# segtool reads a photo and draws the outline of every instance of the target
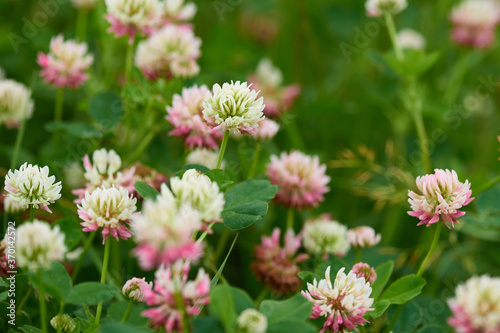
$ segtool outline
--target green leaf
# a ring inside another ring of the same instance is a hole
[[[8,287],[8,283],[2,278],[0,278],[0,287]]]
[[[89,111],[91,116],[95,122],[99,124],[98,127],[103,129],[106,131],[112,131],[119,121],[123,114],[123,104],[120,97],[116,94],[112,92],[102,92],[95,96],[91,101],[89,107]]]
[[[223,191],[226,187],[234,182],[226,171],[219,169],[215,169],[208,171],[206,174],[211,180],[216,182],[218,185],[220,190]]]
[[[403,309],[399,317],[394,326],[393,331],[396,332],[412,332],[418,327],[422,320],[424,316],[423,311],[414,300],[406,304]],[[393,315],[397,308],[392,309],[392,307],[388,314],[391,319]]]
[[[421,51],[413,50],[407,50],[404,55],[404,59],[402,61],[398,60],[396,56],[392,53],[384,55],[384,58],[388,64],[390,68],[398,74],[402,76],[418,76],[422,74],[427,71],[430,67],[436,63],[440,55],[439,52],[435,52],[428,54]]]
[[[64,265],[59,262],[52,262],[50,269],[42,269],[42,275],[44,286],[45,292],[58,300],[63,300],[71,291],[72,286],[72,282],[70,277]]]
[[[212,289],[210,293],[209,313],[215,317],[219,318],[224,328],[226,333],[234,333],[234,328],[236,324],[237,316],[234,307],[234,297],[230,286],[226,285],[219,285]]]
[[[79,223],[78,220],[72,217],[68,217],[57,220],[52,226],[59,226],[60,230],[65,234],[65,243],[69,251],[70,250],[77,246],[79,242],[83,235],[82,228]]]
[[[401,278],[392,283],[384,292],[381,296],[379,300],[388,300],[392,304],[404,304],[415,297],[420,294],[423,287],[426,283],[424,279],[413,274],[412,275],[408,275]]]
[[[221,276],[227,261],[232,251],[238,237],[239,233],[237,233],[225,258],[223,262],[214,276],[211,281],[210,286],[212,288],[216,286],[220,277]]]
[[[459,225],[455,228],[460,232],[472,236],[479,239],[490,241],[498,241],[500,238],[500,217],[496,216],[480,216],[470,213],[463,217],[462,219],[465,223]]]
[[[8,291],[3,291],[5,292],[1,292],[0,295],[0,302],[6,300],[8,296]]]
[[[299,293],[294,296],[286,300],[282,301],[264,300],[259,307],[259,311],[268,317],[268,324],[280,323],[294,321],[307,320],[311,314],[312,308],[312,303],[307,300],[302,294]]]
[[[183,167],[181,171],[185,171],[183,172],[178,175],[182,177],[182,175],[186,170],[193,169],[194,169],[201,172],[202,173],[206,174],[211,170],[205,166],[197,164],[188,164]]]
[[[248,227],[257,221],[263,218],[267,212],[268,207],[268,203],[275,195],[277,191],[277,187],[273,185],[267,180],[260,180],[249,179],[234,186],[226,192],[226,202],[222,216],[224,219],[224,224],[228,227],[234,230],[242,229]]]
[[[25,333],[40,333],[41,331],[40,329],[29,325],[25,325],[21,327],[20,326],[19,330]]]
[[[45,125],[45,129],[50,132],[64,132],[69,135],[76,138],[82,139],[101,138],[103,135],[103,133],[92,126],[86,123],[78,122],[60,122],[56,123],[52,122]]]
[[[319,331],[315,326],[311,324],[306,322],[296,321],[290,320],[290,321],[275,323],[268,326],[266,333],[284,333],[282,332],[291,333],[315,333]]]
[[[371,297],[376,300],[380,295],[389,280],[393,270],[394,265],[394,261],[390,260],[377,266],[375,269],[377,276],[375,281],[372,286],[372,292]]]
[[[431,325],[427,325],[414,332],[417,333],[444,333],[448,332],[447,328],[443,327],[439,325],[429,324]]]
[[[129,324],[122,323],[116,322],[106,322],[104,323],[103,323],[99,330],[100,333],[143,333],[156,332],[156,331],[146,327],[142,327],[132,326]]]
[[[198,317],[193,319],[193,333],[225,333],[223,328],[218,318],[211,316],[206,316],[202,317]]]
[[[113,285],[106,284],[102,284],[97,282],[84,282],[73,287],[70,293],[65,299],[66,303],[77,305],[92,305],[109,300],[120,293],[119,289]]]
[[[147,325],[147,318],[140,315],[146,308],[145,303],[140,303],[134,302],[126,322],[128,325],[145,326]],[[129,301],[122,301],[116,302],[111,304],[107,311],[107,318],[111,320],[111,321],[120,322],[128,306]]]
[[[135,182],[134,187],[141,196],[145,199],[150,199],[154,200],[160,194],[156,189],[149,185],[143,182],[139,181]]]
[[[390,304],[389,300],[377,300],[374,304],[374,310],[369,312],[367,312],[367,315],[372,318],[377,318],[381,316],[387,309],[390,305]]]
[[[230,291],[231,291],[233,295],[236,314],[238,315],[246,309],[251,308],[255,308],[255,305],[253,301],[246,291],[243,290],[235,287],[230,287]]]

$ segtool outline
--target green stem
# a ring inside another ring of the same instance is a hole
[[[54,122],[58,123],[62,122],[63,116],[63,110],[64,92],[64,88],[61,87],[57,89],[56,96],[55,107]]]
[[[131,299],[130,298],[129,303],[125,312],[121,320],[121,323],[125,323],[125,322],[127,319],[131,311],[133,304],[133,299]]]
[[[33,222],[34,220],[34,205],[32,205],[34,204],[30,205],[30,221]]]
[[[132,41],[127,44],[126,59],[125,77],[126,79],[125,83],[129,83],[132,69],[133,51],[134,50],[135,38]]]
[[[86,254],[96,234],[96,232],[92,232],[85,242],[83,250],[74,268],[72,276],[72,280],[73,282],[75,281],[80,269]]]
[[[186,318],[184,303],[180,291],[176,291],[175,294],[176,302],[179,313],[180,311],[181,317],[182,329],[182,333],[188,333],[188,326]]]
[[[258,162],[262,144],[262,140],[258,140],[256,145],[252,162],[249,174],[248,173],[248,178],[252,178],[254,177]]]
[[[17,309],[16,308],[16,312],[18,315],[21,311],[24,305],[27,301],[32,292],[32,288],[30,288],[26,293],[20,303]]]
[[[59,314],[58,312],[59,319],[62,315],[64,310],[65,305],[64,301],[61,301],[60,303]],[[63,330],[62,329],[61,325],[58,325],[57,332],[59,333]]]
[[[289,208],[287,214],[287,230],[294,230],[294,210],[293,208]]]
[[[79,9],[77,14],[76,35],[77,39],[80,41],[84,41],[86,40],[86,36],[87,16],[87,11],[83,9]]]
[[[362,249],[361,247],[357,247],[356,250],[355,263],[359,263],[361,261]]]
[[[228,228],[224,228],[224,229],[220,238],[218,242],[217,241],[217,246],[213,256],[213,261],[214,265],[216,264],[219,258],[226,246],[228,241],[231,234],[230,230]]]
[[[43,285],[43,281],[42,272],[39,268],[38,272],[39,284],[39,295],[40,315],[41,327],[42,333],[47,333],[47,315],[45,299],[45,295]]]
[[[392,330],[403,310],[406,304],[400,304],[396,309],[396,310],[392,318],[385,331],[386,333],[390,333]]]
[[[402,61],[404,58],[404,54],[400,46],[397,41],[397,35],[395,26],[392,15],[388,12],[385,12],[384,15],[388,31],[396,56],[399,61]]]
[[[474,195],[476,196],[481,193],[489,189],[495,185],[500,182],[500,176],[497,176],[497,177],[489,181],[485,184],[479,187],[479,189],[475,191]]]
[[[255,302],[258,306],[265,298],[268,294],[269,293],[269,289],[266,287],[260,292],[255,301]]]
[[[438,222],[438,225],[436,226],[436,230],[430,247],[428,252],[426,256],[422,262],[417,274],[418,277],[422,276],[428,265],[428,263],[436,247],[439,240],[440,232],[442,227],[442,223]]]
[[[220,169],[227,144],[229,136],[229,130],[226,130],[224,133],[223,139],[221,144],[219,153],[216,166],[215,169]]]
[[[16,138],[13,154],[10,167],[13,171],[17,164],[17,160],[24,136],[25,131],[25,127],[27,119],[26,114],[26,110],[23,112],[25,112],[22,119],[17,133]]]
[[[449,106],[454,103],[460,90],[462,86],[463,80],[471,62],[472,52],[467,51],[467,53],[462,55],[453,67],[453,71],[449,79],[446,91],[444,93],[444,99],[445,103]]]
[[[108,237],[105,242],[104,256],[103,261],[103,265],[101,275],[101,279],[100,281],[103,285],[106,281],[106,276],[109,259],[110,247],[111,238],[109,237]],[[95,324],[99,324],[102,310],[103,302],[100,302],[97,307],[96,315],[95,320]]]
[[[214,223],[210,223],[212,224],[208,225],[207,230],[206,229],[197,241],[196,240],[196,245],[200,244],[204,239],[212,228]],[[195,234],[194,235],[193,233],[194,237],[196,237]]]

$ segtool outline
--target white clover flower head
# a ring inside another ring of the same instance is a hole
[[[83,251],[83,247],[78,247],[71,251],[66,253],[66,256],[65,256],[68,261],[75,261],[79,259]]]
[[[274,138],[278,132],[280,128],[280,124],[275,121],[268,118],[264,118],[261,122],[260,120],[259,126],[256,132],[252,132],[252,134],[251,135],[260,140],[268,140]]]
[[[104,148],[94,151],[92,157],[93,165],[85,165],[85,170],[84,177],[93,185],[99,186],[104,182],[104,186],[108,187],[110,185],[115,183],[113,176],[120,170],[121,166],[121,159],[119,155],[112,149],[108,151]]]
[[[404,10],[408,6],[407,0],[366,0],[365,6],[368,16],[380,16],[387,12],[391,14],[397,14]]]
[[[36,208],[41,208],[51,213],[51,210],[47,207],[61,197],[60,192],[62,188],[60,181],[55,183],[55,176],[49,176],[49,170],[48,166],[41,168],[35,165],[24,163],[21,167],[13,172],[10,169],[5,179],[5,189],[11,199],[18,202],[26,209],[29,205],[33,205]]]
[[[349,230],[347,234],[347,238],[353,248],[361,248],[372,247],[378,244],[381,239],[381,235],[376,233],[374,229],[368,226],[360,226]]]
[[[71,317],[67,314],[59,314],[55,316],[50,320],[50,322],[51,326],[56,330],[65,333],[69,333],[75,330],[76,326]]]
[[[7,213],[11,214],[15,214],[24,211],[25,209],[24,205],[19,202],[20,201],[14,200],[9,196],[7,194],[4,198],[4,209]]]
[[[456,332],[462,332],[471,333],[475,332],[494,333],[500,331],[500,278],[486,275],[472,277],[464,283],[457,286],[454,297],[447,301],[452,311],[452,317],[448,318],[448,323],[455,328]]]
[[[162,9],[162,20],[166,23],[176,23],[188,21],[192,19],[196,13],[197,7],[193,2],[187,3],[186,4],[185,0],[166,0],[159,2]]]
[[[246,82],[240,83],[240,81],[232,82],[230,83],[224,83],[222,87],[218,84],[213,85],[212,93],[207,93],[203,102],[203,110],[204,118],[212,128],[219,128],[223,130],[229,130],[235,133],[239,132],[243,134],[257,131],[260,121],[264,119],[263,111],[265,106],[261,97],[257,99],[259,92],[250,89]]]
[[[256,309],[248,308],[241,312],[237,320],[237,324],[238,326],[239,332],[244,333],[265,333],[267,329],[268,324],[267,317]]]
[[[91,192],[87,191],[84,198],[78,208],[78,213],[82,221],[83,231],[92,232],[102,227],[103,243],[104,243],[109,234],[118,240],[118,238],[127,239],[132,235],[125,225],[129,223],[133,213],[137,210],[136,203],[137,199],[130,195],[128,191],[121,187],[117,188],[113,186],[110,188],[104,188],[100,187]]]
[[[272,61],[268,58],[264,58],[260,60],[260,61],[257,67],[256,74],[259,80],[260,84],[277,88],[281,86],[283,82],[283,76],[281,70],[277,67],[273,65]]]
[[[305,224],[302,232],[304,248],[310,253],[319,255],[328,254],[332,254],[342,256],[346,254],[350,248],[350,245],[347,236],[347,227],[336,221],[330,219],[328,216],[324,215],[316,219],[309,220]]]
[[[90,10],[94,8],[98,0],[71,0],[72,3],[74,7],[81,10],[81,9],[86,10]]]
[[[4,80],[0,79],[0,125],[4,124],[9,128],[14,128],[18,127],[23,118],[30,119],[33,113],[34,104],[31,98],[31,91],[21,84],[13,80]]]
[[[152,21],[156,21],[159,8],[159,0],[105,0],[108,15],[110,15],[119,22],[122,26],[132,26],[140,30],[152,25]]]
[[[426,46],[426,41],[424,37],[418,32],[412,29],[401,29],[396,36],[397,42],[402,49],[424,50]]]
[[[202,165],[210,169],[214,169],[216,167],[216,163],[218,158],[218,152],[207,148],[196,148],[190,152],[186,158],[186,164],[195,164]],[[224,163],[223,161],[221,168],[224,169]]]
[[[123,295],[126,297],[134,300],[140,302],[144,301],[146,288],[147,289],[151,290],[153,285],[152,282],[148,283],[145,280],[145,278],[142,279],[134,277],[126,282],[123,287],[122,290]]]
[[[311,318],[314,319],[321,317],[326,317],[322,332],[326,331],[331,332],[342,332],[346,330],[356,330],[358,325],[363,325],[368,321],[362,317],[367,311],[374,311],[372,307],[374,300],[370,296],[372,291],[370,283],[366,282],[364,278],[358,278],[354,272],[344,273],[345,267],[339,270],[333,283],[330,277],[330,266],[326,269],[325,278],[318,282],[315,278],[313,284],[307,283],[308,291],[302,291],[302,293],[307,299],[313,303],[313,308]]]
[[[67,249],[65,245],[65,235],[60,230],[58,225],[51,229],[50,225],[46,222],[35,220],[32,222],[25,222],[18,227],[16,231],[16,246],[17,264],[21,267],[28,270],[35,271],[42,267],[48,267],[53,262],[63,260]]]
[[[172,177],[170,181],[170,186],[177,202],[179,206],[182,204],[188,204],[198,211],[202,220],[207,223],[217,222],[221,220],[221,215],[225,202],[223,193],[219,189],[217,183],[212,181],[208,176],[194,169],[189,169],[183,174],[182,178],[176,177]],[[166,184],[162,184],[162,193],[166,193],[168,190]]]

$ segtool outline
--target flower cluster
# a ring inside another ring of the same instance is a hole
[[[374,229],[368,226],[360,226],[349,230],[347,234],[347,238],[352,247],[357,248],[361,248],[372,247],[376,245],[380,242],[381,238],[381,234],[376,234]]]
[[[494,0],[465,0],[453,9],[450,17],[453,25],[452,36],[452,40],[461,45],[469,46],[477,48],[484,48],[489,46],[494,42],[495,36],[495,29],[500,22],[500,4]]]
[[[53,262],[63,260],[65,254],[67,250],[65,243],[65,235],[60,230],[58,225],[51,229],[48,223],[37,220],[31,222],[26,222],[20,225],[16,231],[16,248],[17,264],[24,269],[35,271],[42,267],[48,267]]]
[[[398,32],[396,39],[399,46],[403,49],[425,50],[426,45],[426,41],[424,37],[418,32],[414,30],[410,29],[403,29]]]
[[[24,163],[21,167],[13,172],[10,169],[5,179],[5,189],[7,192],[10,199],[19,203],[26,209],[29,205],[33,205],[34,208],[41,208],[51,213],[51,210],[47,207],[61,197],[60,191],[62,190],[61,182],[54,183],[55,181],[55,176],[49,176],[49,169],[47,166],[40,168],[36,165]]]
[[[326,254],[333,254],[337,256],[344,256],[350,248],[350,245],[347,236],[347,227],[337,222],[332,220],[328,214],[326,214],[317,218],[306,221],[306,222],[302,231],[304,248],[311,254],[325,255]]]
[[[196,147],[202,148],[204,147],[214,149],[218,149],[218,143],[222,138],[222,132],[218,129],[214,129],[208,126],[203,117],[202,111],[203,111],[202,103],[207,93],[210,93],[208,87],[204,85],[200,86],[195,85],[189,88],[183,88],[181,96],[176,94],[173,97],[172,106],[167,107],[168,116],[166,118],[175,128],[168,134],[180,137],[185,141],[186,146],[192,149]]]
[[[326,165],[320,164],[318,156],[311,157],[295,150],[289,153],[282,152],[280,156],[271,155],[271,162],[267,167],[267,174],[273,184],[279,186],[279,190],[275,198],[276,202],[285,206],[300,209],[316,207],[319,203],[323,201],[323,196],[330,189],[326,186],[330,182],[330,177],[326,175]]]
[[[137,199],[130,195],[128,191],[122,187],[118,188],[112,187],[108,188],[98,188],[91,192],[86,192],[85,196],[78,208],[78,215],[85,222],[79,223],[84,227],[82,231],[93,232],[102,227],[103,245],[109,234],[118,241],[119,237],[123,239],[128,239],[132,234],[126,225],[130,223],[131,218],[136,209],[136,203]]]
[[[443,223],[449,227],[446,223],[450,222],[453,228],[454,223],[458,223],[457,218],[466,214],[458,209],[469,204],[475,198],[471,198],[472,191],[470,189],[470,184],[467,179],[465,183],[460,182],[455,171],[435,169],[435,173],[417,177],[416,184],[421,193],[421,195],[409,190],[409,202],[413,211],[408,211],[408,215],[418,217],[421,221],[416,225],[424,225],[428,226],[438,222],[441,218]]]
[[[237,320],[237,324],[239,331],[237,332],[246,333],[266,333],[268,324],[267,317],[257,310],[249,308],[241,312]]]
[[[500,331],[500,278],[485,275],[477,277],[477,276],[471,278],[464,283],[457,286],[454,297],[447,301],[452,311],[452,317],[448,319],[448,323],[455,328],[456,332],[465,333],[494,333]]]
[[[407,6],[407,0],[367,0],[365,4],[366,11],[368,16],[376,17],[384,14],[385,13],[393,14],[397,14],[404,10]]]
[[[59,35],[51,39],[50,46],[50,53],[46,54],[42,53],[38,54],[37,62],[42,68],[41,75],[46,83],[50,84],[58,88],[62,88],[66,87],[74,89],[84,84],[89,75],[85,72],[93,62],[93,56],[88,54],[87,43],[79,43],[73,40],[64,41],[63,36]]]
[[[283,86],[283,77],[280,69],[276,67],[272,64],[271,60],[267,58],[263,58],[259,63],[257,67],[256,73],[248,78],[248,82],[251,83],[254,90],[260,90],[261,95],[265,98],[266,104],[263,111],[266,116],[271,117],[278,117],[291,107],[294,101],[300,92],[300,86],[298,85]]]
[[[34,104],[31,98],[31,91],[21,84],[12,80],[4,80],[0,79],[0,125],[4,124],[9,128],[17,128],[24,117],[27,119],[31,118],[34,108]]]
[[[300,270],[297,264],[307,259],[309,255],[297,253],[301,245],[301,237],[296,235],[291,229],[287,231],[284,238],[284,249],[280,245],[280,229],[275,228],[270,237],[262,237],[262,244],[255,247],[255,256],[256,260],[252,262],[251,267],[258,279],[277,293],[284,294],[297,291],[300,286],[301,281],[297,274]]]
[[[185,3],[185,0],[165,0],[160,3],[160,11],[159,26],[165,26],[171,24],[175,24],[186,25],[185,21],[186,22],[191,20],[194,16],[196,14],[197,8],[195,4],[191,2],[189,3]]]
[[[366,282],[368,282],[371,284],[373,284],[377,277],[377,275],[373,267],[370,267],[368,264],[360,262],[354,265],[351,272],[355,273],[358,278],[364,278]]]
[[[74,331],[76,327],[76,326],[71,317],[67,314],[59,314],[55,316],[50,320],[50,322],[51,326],[56,330],[65,333],[69,333]]]
[[[139,279],[141,278],[132,278],[125,283],[122,289],[122,292],[125,297],[132,299],[139,302],[143,302],[145,298],[146,290],[152,290],[152,283],[146,283],[145,278]]]
[[[280,128],[280,124],[275,121],[268,118],[266,118],[259,122],[259,126],[256,132],[252,132],[251,135],[255,137],[256,139],[261,140],[269,140],[276,136]]]
[[[186,164],[198,164],[206,167],[213,170],[216,166],[218,155],[218,151],[211,150],[206,148],[196,148],[190,152],[186,158]],[[224,168],[224,161],[222,164],[222,168]]]
[[[339,270],[333,283],[330,276],[330,266],[326,269],[325,278],[318,282],[315,278],[313,284],[307,283],[308,291],[302,291],[302,293],[307,299],[313,303],[313,308],[311,318],[314,319],[321,317],[327,317],[320,332],[343,332],[346,330],[356,330],[358,325],[363,325],[368,321],[362,317],[367,311],[371,311],[374,300],[370,297],[372,290],[369,283],[362,277],[358,278],[354,272],[344,273],[345,267]]]
[[[213,85],[212,93],[207,92],[204,100],[202,104],[204,117],[208,124],[213,128],[224,130],[229,130],[234,133],[248,134],[246,133],[256,132],[260,121],[264,119],[263,111],[265,106],[262,97],[258,98],[258,92],[250,89],[246,82],[240,83],[240,81],[232,82],[230,83],[224,83],[222,87],[218,84]]]
[[[192,30],[180,26],[172,25],[168,25],[154,33],[146,40],[139,42],[135,56],[135,64],[149,80],[155,80],[161,77],[169,79],[173,77],[180,78],[189,78],[195,75],[199,72],[199,67],[196,61],[200,55],[201,40],[195,36]]]
[[[202,306],[209,303],[210,280],[208,274],[204,273],[203,267],[199,269],[197,274],[195,280],[188,280],[188,276],[190,269],[189,264],[179,261],[171,266],[165,267],[161,267],[156,271],[154,285],[153,289],[145,289],[145,302],[150,308],[142,313],[143,316],[149,318],[150,324],[156,329],[160,327],[165,327],[167,333],[182,331],[183,325],[181,310],[178,306],[177,298],[181,298],[183,310],[187,316],[199,315]]]

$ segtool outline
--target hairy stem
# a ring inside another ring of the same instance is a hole
[[[220,169],[227,144],[229,137],[229,130],[225,130],[219,153],[215,169]]]
[[[106,276],[109,259],[110,247],[110,237],[108,237],[105,242],[104,256],[100,282],[103,284],[106,283]],[[97,309],[95,319],[95,324],[99,324],[101,316],[102,310],[103,302],[100,302],[97,307]]]

